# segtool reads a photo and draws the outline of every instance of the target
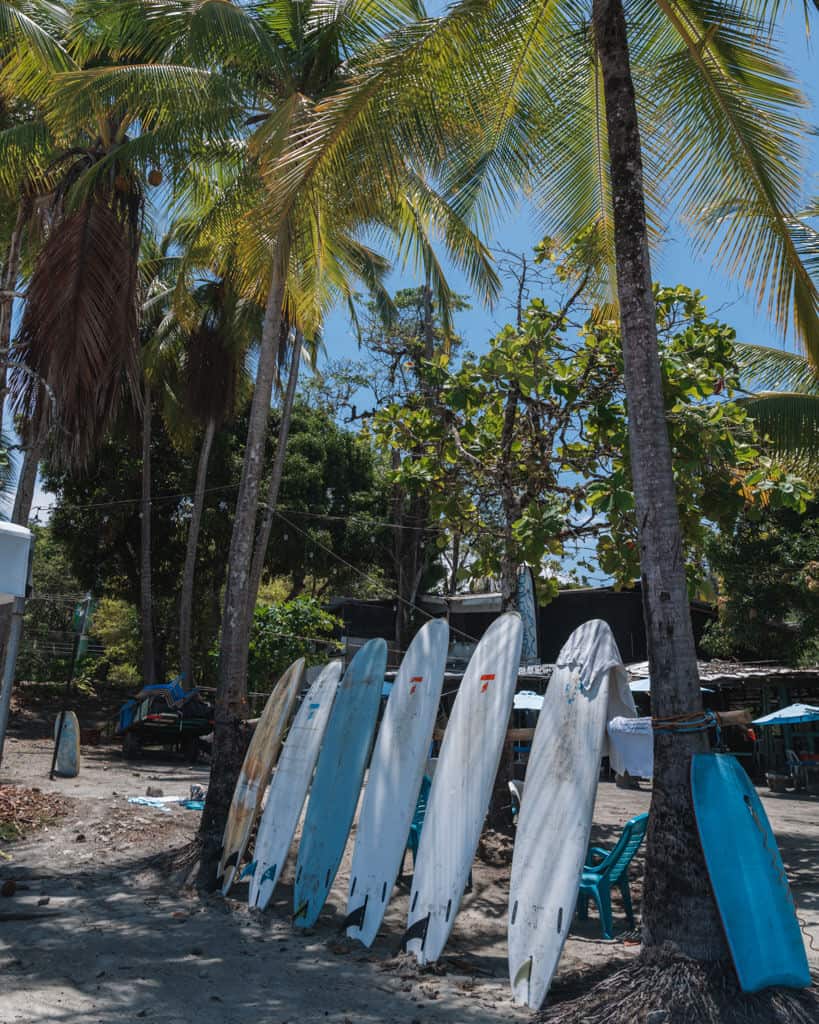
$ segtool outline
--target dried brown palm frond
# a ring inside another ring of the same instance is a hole
[[[233,410],[238,382],[239,368],[236,351],[222,332],[204,322],[190,335],[186,360],[187,395],[186,403],[191,414],[202,423],[212,418],[219,426]]]
[[[217,280],[209,282],[197,290],[194,297],[202,310],[195,327],[187,337],[184,364],[186,387],[185,403],[189,414],[203,424],[212,419],[219,425],[232,414],[238,401],[247,389],[248,383],[244,368],[246,353],[259,336],[262,310],[253,302],[239,297],[228,281]]]
[[[14,348],[16,365],[10,373],[10,388],[14,410],[28,420],[36,414],[42,381],[56,397],[55,447],[58,457],[68,464],[83,465],[103,437],[116,412],[124,389],[136,390],[138,378],[137,283],[137,253],[132,226],[120,218],[106,199],[96,196],[55,223],[40,254],[28,287],[25,310]]]

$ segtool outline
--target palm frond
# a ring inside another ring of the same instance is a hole
[[[67,69],[73,66],[73,62],[60,41],[68,25],[70,16],[67,5],[49,0],[0,0],[0,44],[8,59],[9,51],[27,54],[29,59],[38,63],[42,69],[48,69],[54,72]]]
[[[702,248],[719,244],[719,258],[731,273],[739,276],[784,332],[791,321],[807,349],[819,360],[819,295],[794,241],[792,228],[800,194],[804,99],[789,72],[779,63],[777,48],[750,6],[739,0],[655,0],[667,23],[656,39],[653,85],[663,93],[665,109],[674,129],[670,133],[669,166],[694,237]]]
[[[30,119],[13,125],[0,132],[0,186],[13,196],[22,185],[34,185],[35,189],[42,192],[50,191],[56,181],[52,166],[55,151],[53,141],[44,123],[38,119]]]
[[[82,466],[108,430],[126,388],[138,394],[137,348],[136,251],[124,225],[106,202],[94,202],[67,217],[46,241],[29,284],[21,327],[14,344],[14,362],[9,377],[12,406],[25,419],[34,419],[45,412],[44,387],[57,396],[57,449],[64,462]]]
[[[742,384],[747,389],[784,392],[798,392],[803,394],[819,396],[819,373],[815,368],[804,356],[779,349],[763,346],[744,343],[736,343],[735,351],[740,370]]]

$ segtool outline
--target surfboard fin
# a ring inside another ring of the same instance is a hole
[[[295,911],[291,918],[291,922],[295,922],[299,917],[305,916],[309,904],[309,900],[305,900]]]
[[[275,876],[278,865],[274,864],[267,868],[262,875],[260,881],[262,882],[270,880]]]
[[[514,977],[512,985],[513,991],[521,982],[526,982],[528,987],[530,987],[531,981],[531,976],[533,964],[533,958],[531,955],[519,968]]]
[[[247,877],[251,877],[255,874],[257,863],[255,860],[245,866],[239,877],[240,881]]]
[[[401,947],[402,951],[406,952],[408,942],[414,939],[421,939],[421,949],[423,950],[425,943],[430,917],[429,913],[423,918],[418,920],[405,931],[401,941]]]
[[[225,868],[234,867],[238,866],[239,851],[237,850],[231,854],[225,862]]]
[[[367,895],[363,903],[349,914],[345,918],[338,931],[345,931],[349,928],[354,927],[362,929],[366,912],[369,895]]]

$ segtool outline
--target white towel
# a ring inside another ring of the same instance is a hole
[[[621,775],[627,772],[631,776],[648,779],[653,777],[653,731],[650,717],[641,718],[615,717],[608,723],[609,753],[611,766],[616,773]]]

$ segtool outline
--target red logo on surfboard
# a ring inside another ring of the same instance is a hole
[[[410,681],[411,687],[410,691],[410,695],[414,694],[417,688],[417,685],[423,681],[423,677],[419,676],[411,677]]]
[[[480,680],[482,684],[480,692],[484,693],[488,690],[489,683],[495,679],[495,674],[485,674],[480,676]]]

